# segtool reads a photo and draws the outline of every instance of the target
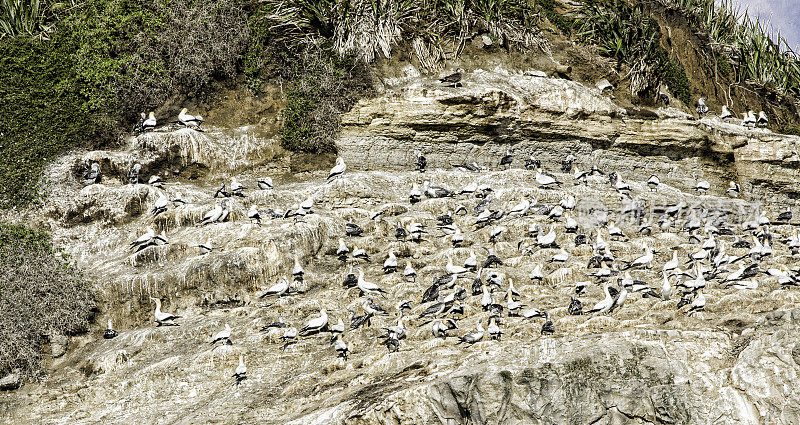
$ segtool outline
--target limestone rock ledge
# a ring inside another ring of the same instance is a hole
[[[762,194],[775,193],[790,197],[800,195],[800,186],[797,181],[800,158],[798,147],[800,137],[774,134],[764,129],[747,129],[736,123],[723,122],[715,117],[698,120],[673,109],[626,111],[596,89],[571,81],[497,69],[492,71],[477,71],[466,76],[461,88],[446,87],[431,79],[408,79],[391,86],[379,97],[360,101],[342,120],[342,133],[337,143],[338,150],[347,163],[358,169],[408,168],[414,159],[414,149],[425,152],[430,167],[448,167],[452,163],[476,162],[479,166],[496,167],[508,147],[518,163],[532,155],[554,169],[569,152],[577,155],[577,168],[613,167],[627,178],[645,180],[653,173],[660,175],[662,181],[682,189],[691,189],[696,179],[705,178],[721,195],[727,187],[728,180],[738,181],[744,189]]]

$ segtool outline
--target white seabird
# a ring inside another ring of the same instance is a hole
[[[307,323],[305,327],[301,329],[300,334],[302,336],[304,336],[319,332],[327,327],[328,323],[328,314],[324,308],[320,310],[320,317],[310,319]]]
[[[768,123],[768,119],[764,111],[760,111],[758,115],[758,117],[756,121],[756,124],[760,126],[766,126]]]
[[[237,387],[241,382],[247,378],[247,368],[244,361],[244,356],[240,354],[238,366],[236,367],[235,372],[233,376],[236,380]]]
[[[603,284],[604,299],[597,303],[595,305],[592,309],[588,310],[587,313],[598,313],[602,314],[608,312],[612,307],[614,303],[614,300],[610,294],[608,288],[608,283],[604,281]]]
[[[562,184],[554,178],[546,174],[542,173],[541,168],[537,168],[537,171],[535,176],[535,180],[541,187],[548,188],[552,187]]]
[[[342,358],[346,361],[348,358],[349,348],[347,344],[343,340],[340,335],[336,335],[335,343],[334,344],[334,348],[337,354],[337,356]]]
[[[206,213],[201,221],[198,225],[204,225],[210,223],[215,222],[219,220],[223,214],[223,207],[219,202],[215,202],[215,207],[211,210]]]
[[[273,285],[263,294],[258,298],[264,298],[272,295],[276,295],[280,297],[289,293],[290,287],[289,281],[284,277],[280,277],[277,282]]]
[[[115,330],[113,328],[111,319],[108,319],[107,324],[107,329],[104,330],[103,337],[105,339],[112,339],[118,336],[118,332]]]
[[[404,280],[409,281],[415,282],[416,280],[417,273],[411,265],[411,261],[407,259],[405,268],[403,272]]]
[[[459,344],[462,343],[474,344],[478,342],[483,338],[485,331],[480,322],[478,322],[475,331],[469,333],[463,336],[459,337]]]
[[[213,249],[213,242],[211,237],[208,237],[205,243],[202,243],[198,245],[201,251],[201,255],[209,253],[214,250]]]
[[[198,127],[203,121],[202,116],[198,115],[191,115],[187,113],[188,109],[186,108],[182,108],[178,116],[178,120],[180,124],[189,127]]]
[[[651,174],[651,175],[647,182],[648,188],[652,191],[657,191],[658,187],[660,184],[660,179],[655,174]]]
[[[221,341],[225,344],[231,345],[230,339],[232,332],[230,325],[226,323],[224,329],[216,333],[213,337],[211,343],[212,345],[216,343]]]
[[[742,122],[742,126],[747,127],[755,127],[757,120],[753,111],[751,110],[744,114],[744,118]]]
[[[299,258],[296,254],[294,257],[294,265],[292,271],[292,275],[296,280],[299,276],[301,279],[304,274],[304,270],[300,263]]]
[[[166,194],[162,192],[157,199],[154,204],[152,211],[152,216],[156,216],[166,211],[170,203],[170,201],[166,195]]]
[[[359,274],[357,286],[363,293],[368,294],[378,294],[386,298],[385,294],[388,293],[379,287],[375,284],[364,279],[364,274],[363,270],[359,268]]]
[[[257,185],[259,189],[264,190],[273,189],[274,187],[273,180],[269,177],[265,177],[263,178],[259,178],[257,181]]]
[[[160,299],[150,297],[151,300],[155,302],[156,306],[154,312],[154,318],[158,326],[178,326],[178,324],[173,322],[176,319],[181,318],[181,316],[174,315],[170,313],[162,312],[161,309],[161,303]]]
[[[720,115],[719,118],[724,121],[733,118],[733,114],[729,111],[726,105],[722,105],[722,110]]]
[[[142,131],[150,131],[154,129],[157,123],[157,121],[155,117],[154,112],[150,111],[148,117],[142,124]]]
[[[250,222],[255,221],[260,227],[261,225],[261,217],[260,213],[255,204],[252,204],[249,209],[247,213],[247,217],[252,221]]]
[[[345,162],[341,157],[337,157],[334,167],[330,171],[327,180],[329,182],[334,179],[340,176],[345,172],[347,168]]]

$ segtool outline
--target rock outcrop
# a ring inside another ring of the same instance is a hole
[[[551,220],[539,212],[503,220],[507,230],[491,248],[504,261],[505,279],[513,279],[525,304],[549,312],[557,332],[541,336],[542,319],[502,318],[503,337],[467,345],[431,336],[431,326],[421,317],[420,295],[442,271],[449,257],[460,265],[474,250],[482,259],[490,228],[475,227],[473,212],[479,200],[469,194],[408,204],[409,188],[426,180],[458,191],[469,183],[492,184],[496,208],[509,209],[523,197],[554,205],[569,194],[576,196],[575,219],[588,228],[600,211],[615,215],[630,240],[608,240],[616,257],[630,260],[645,245],[655,248],[658,265],[671,258],[674,248],[683,260],[695,246],[673,231],[638,234],[639,223],[622,213],[631,204],[598,175],[579,183],[558,168],[568,153],[576,155],[576,168],[618,170],[644,209],[658,212],[679,202],[741,219],[758,211],[757,201],[767,193],[788,203],[800,190],[794,178],[797,139],[710,119],[694,120],[676,110],[626,111],[592,88],[569,81],[498,70],[468,75],[462,88],[445,88],[419,77],[392,82],[380,97],[361,101],[343,119],[343,132],[336,146],[350,169],[342,178],[326,183],[327,169],[286,175],[288,160],[272,139],[252,127],[233,131],[208,128],[205,134],[167,128],[133,138],[121,150],[72,153],[50,168],[50,197],[31,217],[50,229],[59,245],[92,280],[102,303],[98,324],[112,317],[119,336],[104,340],[101,327],[63,342],[48,365],[50,378],[21,386],[15,374],[0,380],[0,403],[0,420],[10,423],[445,424],[798,424],[800,397],[794,387],[800,372],[800,292],[764,275],[755,290],[708,285],[706,310],[688,316],[677,301],[631,295],[622,309],[609,315],[569,315],[566,307],[577,283],[594,279],[585,268],[592,250],[559,230],[556,241],[574,257],[574,263],[561,265],[547,262],[559,249],[530,247],[529,224],[550,227]],[[335,255],[339,236],[350,248],[363,247],[373,260],[354,264],[389,294],[378,300],[392,314],[375,316],[370,326],[343,333],[351,352],[348,360],[337,358],[327,334],[305,337],[284,347],[281,329],[263,327],[281,318],[299,329],[322,309],[349,325],[350,312],[363,313],[358,289],[341,287],[349,266]],[[220,201],[211,195],[234,175],[246,188],[243,197],[226,198],[229,220],[202,225],[203,216]],[[414,307],[406,317],[408,336],[394,353],[376,341],[386,327],[396,324],[396,303],[409,299]],[[453,247],[434,224],[441,211],[454,211],[461,204],[469,211],[454,222],[468,232],[463,246]],[[295,256],[306,270],[297,292],[280,297],[260,297],[281,276],[289,276]],[[558,189],[541,189],[521,163],[532,154],[564,184]],[[123,176],[135,159],[166,180],[164,188],[125,183]],[[487,318],[477,297],[469,296],[454,336],[466,334]],[[381,265],[390,250],[418,271],[417,281],[407,281],[398,273],[384,274]],[[100,161],[106,180],[83,188],[77,183],[77,168],[89,160]],[[429,232],[421,243],[395,239],[395,228],[412,220],[428,223]],[[150,295],[162,299],[164,310],[183,316],[176,327],[154,327]],[[129,244],[151,227],[170,242],[134,252]],[[233,330],[232,345],[211,345],[209,339],[227,323]],[[179,193],[186,204],[170,203],[166,212],[153,216],[153,205],[162,194],[172,199]],[[411,170],[414,148],[426,152],[430,169],[423,174]],[[785,250],[765,261],[764,267],[792,265],[797,257]],[[602,289],[591,283],[580,296],[587,306],[603,298]],[[247,379],[236,385],[232,376],[240,354],[247,360]],[[724,194],[729,179],[741,182],[746,199],[733,199]],[[659,270],[633,270],[633,275],[655,286],[660,285]],[[314,203],[307,216],[282,218],[309,198]],[[344,237],[344,225],[350,220],[362,226],[365,236]],[[487,169],[479,173],[451,169],[451,163],[475,163]],[[694,194],[695,177],[711,181],[709,194]],[[772,226],[777,240],[794,232],[791,223]],[[542,282],[532,282],[527,275],[536,264],[544,264]],[[516,159],[507,170],[497,166],[507,147]],[[662,186],[651,192],[645,183],[651,173],[661,176]],[[257,178],[272,176],[275,189],[258,190]],[[253,205],[264,215],[260,224],[246,217]],[[214,249],[204,254],[197,245],[211,238]],[[747,255],[747,249],[730,248],[730,255]],[[457,284],[469,288],[473,275]]]

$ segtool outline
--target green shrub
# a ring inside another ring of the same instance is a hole
[[[42,345],[50,334],[73,334],[86,331],[95,305],[93,296],[76,269],[61,259],[53,248],[46,233],[17,225],[0,223],[0,376],[15,370],[26,376],[36,376],[42,372]]]
[[[555,0],[537,0],[536,3],[542,10],[546,18],[564,34],[569,35],[572,31],[574,23],[572,19],[564,14],[556,10]]]
[[[289,69],[289,83],[286,93],[286,105],[282,112],[283,124],[281,135],[282,146],[288,150],[316,153],[326,153],[335,152],[334,140],[339,129],[341,114],[349,110],[357,100],[372,91],[372,73],[366,65],[350,56],[341,57],[328,46],[311,44],[298,53]]]

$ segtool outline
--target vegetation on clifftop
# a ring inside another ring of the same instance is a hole
[[[37,376],[42,370],[42,346],[47,340],[49,335],[66,335],[86,331],[96,302],[77,270],[62,259],[59,253],[54,250],[46,233],[7,223],[0,223],[0,377],[13,371],[26,376]]]

